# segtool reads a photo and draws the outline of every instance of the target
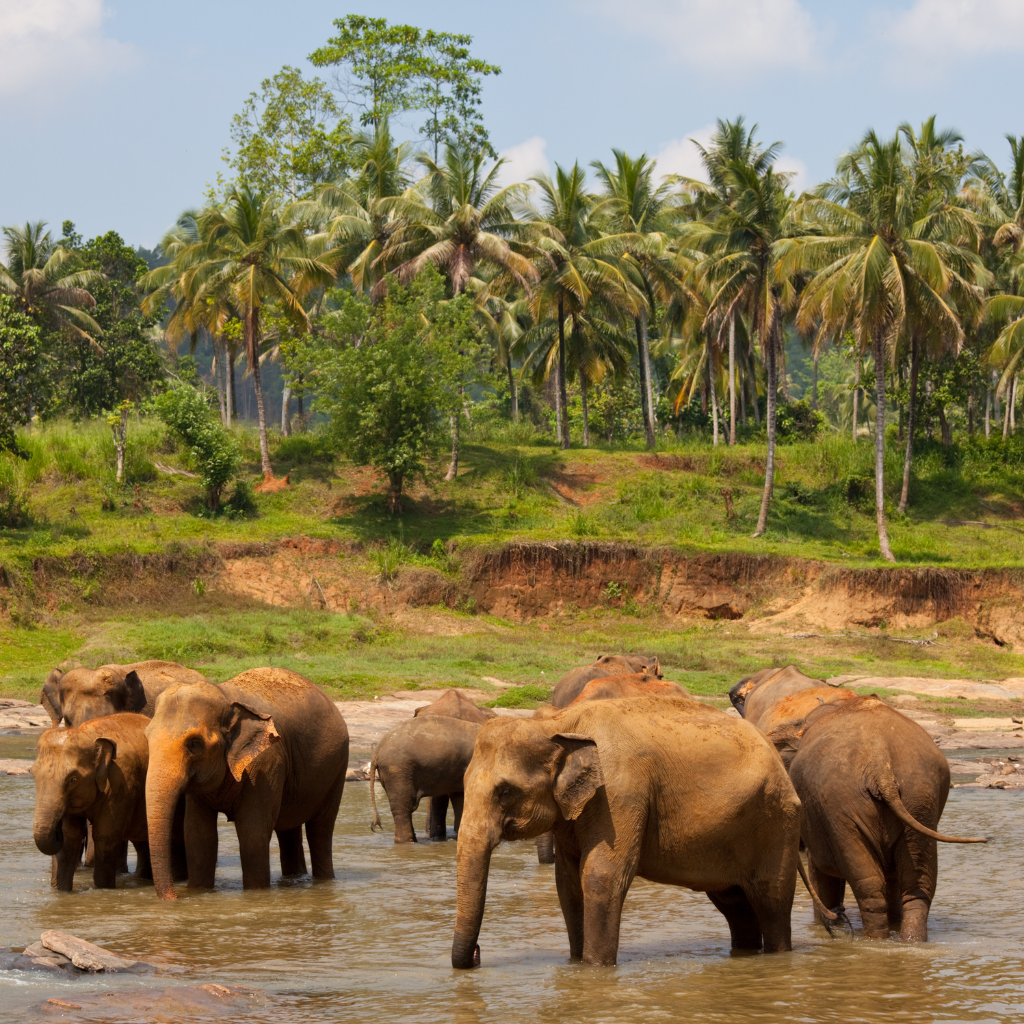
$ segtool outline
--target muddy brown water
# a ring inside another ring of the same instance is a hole
[[[48,928],[64,929],[122,953],[153,959],[164,967],[163,977],[69,976],[0,972],[0,1020],[23,1020],[25,1008],[42,1000],[151,985],[219,983],[263,989],[268,1005],[249,1020],[420,1022],[649,1021],[767,1022],[1024,1021],[1020,911],[1024,794],[984,790],[954,789],[941,824],[947,832],[993,836],[988,846],[940,846],[940,879],[928,944],[870,943],[858,938],[833,940],[812,922],[809,900],[799,888],[794,909],[792,954],[730,957],[726,923],[703,895],[636,880],[625,905],[618,968],[594,968],[570,963],[551,867],[537,865],[532,843],[503,844],[494,854],[481,942],[483,967],[471,972],[454,972],[449,960],[454,915],[455,841],[394,847],[390,834],[371,835],[368,784],[348,783],[335,836],[336,881],[325,883],[276,881],[268,891],[244,893],[233,827],[222,821],[217,890],[159,903],[151,886],[122,881],[118,890],[93,890],[88,872],[79,873],[73,894],[56,894],[48,888],[49,863],[30,838],[34,790],[31,778],[0,777],[0,945],[26,946]],[[28,756],[35,738],[0,737],[0,757]],[[421,833],[425,814],[415,816]]]

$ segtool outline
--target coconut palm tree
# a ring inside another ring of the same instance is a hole
[[[419,159],[428,172],[421,182],[390,205],[401,221],[377,261],[393,269],[398,279],[405,284],[430,263],[447,279],[452,295],[462,294],[481,266],[499,272],[496,289],[513,282],[526,292],[538,275],[530,259],[520,251],[515,241],[519,230],[510,205],[524,196],[523,185],[499,186],[500,160],[488,169],[486,154],[455,143],[446,148],[444,160],[440,165],[424,155]],[[459,453],[459,416],[452,415],[452,456],[446,479],[451,481],[457,476]]]
[[[75,258],[72,253],[54,243],[42,221],[20,227],[3,227],[7,263],[0,262],[0,291],[13,297],[20,312],[30,317],[38,326],[66,330],[91,344],[97,351],[103,352],[95,338],[103,333],[99,325],[85,310],[95,308],[96,301],[88,289],[103,282],[103,274],[94,270],[74,270]]]
[[[778,274],[780,280],[796,272],[815,272],[805,288],[796,320],[803,330],[817,328],[821,336],[835,338],[850,329],[858,346],[873,351],[876,384],[875,435],[876,519],[881,557],[895,562],[889,541],[884,506],[884,421],[886,397],[886,367],[902,330],[920,331],[943,339],[946,348],[958,350],[964,335],[958,310],[968,308],[977,296],[973,283],[975,266],[965,248],[948,239],[970,237],[976,231],[969,213],[915,187],[914,170],[905,159],[899,135],[885,141],[869,130],[858,149],[841,160],[839,176],[802,201],[798,213],[814,223],[819,234],[789,240],[781,245]]]
[[[670,247],[670,231],[679,219],[681,198],[670,179],[654,182],[656,163],[644,154],[635,159],[616,149],[614,170],[597,161],[592,164],[603,187],[594,216],[609,234],[620,237],[623,249],[635,264],[634,284],[645,300],[634,320],[637,343],[640,388],[647,447],[654,448],[656,443],[656,427],[652,388],[648,322],[659,298],[663,305],[680,293],[680,283],[672,271]]]
[[[556,373],[556,408],[560,442],[563,448],[569,447],[566,381],[566,320],[573,317],[583,317],[591,310],[625,309],[638,316],[644,299],[630,279],[622,254],[624,246],[621,237],[604,235],[594,214],[597,206],[594,196],[587,192],[584,172],[577,163],[567,170],[557,164],[554,180],[545,174],[532,178],[540,195],[540,210],[532,205],[525,205],[526,228],[537,251],[537,265],[541,280],[527,301],[536,327],[548,322],[554,325],[558,342],[544,364]]]
[[[207,314],[200,311],[208,308],[221,309],[230,301],[243,325],[243,342],[256,396],[262,468],[266,479],[272,476],[260,371],[261,314],[264,303],[273,302],[302,329],[308,329],[308,319],[300,299],[312,289],[329,285],[336,278],[331,266],[309,250],[305,237],[299,227],[285,222],[273,201],[243,185],[230,191],[223,205],[206,208],[194,217],[195,242],[182,245],[167,274],[158,276],[153,272],[142,280],[145,286],[178,290],[188,306],[195,306],[197,318]]]

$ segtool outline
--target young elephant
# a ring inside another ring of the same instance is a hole
[[[590,665],[573,668],[562,677],[554,687],[550,701],[551,705],[557,708],[566,707],[576,699],[584,688],[591,680],[603,677],[646,672],[650,675],[661,679],[662,673],[659,661],[655,656],[650,658],[616,655],[601,655]]]
[[[887,938],[890,928],[899,929],[901,940],[927,941],[927,919],[937,880],[937,841],[963,843],[987,841],[946,836],[935,831],[948,795],[950,776],[947,760],[921,726],[873,697],[856,697],[817,707],[801,722],[780,725],[769,738],[793,751],[789,771],[801,804],[801,835],[807,849],[812,883],[826,906],[839,907],[848,881],[860,908],[866,938]]]
[[[280,668],[257,668],[218,686],[202,683],[172,685],[158,697],[154,716],[146,731],[151,755],[146,790],[153,878],[161,899],[175,899],[170,870],[171,825],[175,803],[183,793],[186,797],[185,831],[190,887],[213,887],[217,855],[217,814],[222,811],[236,825],[244,888],[267,888],[270,883],[269,845],[272,832],[278,833],[283,875],[305,874],[306,867],[300,830],[305,823],[314,879],[333,879],[332,837],[347,770],[349,738],[344,718],[323,692],[303,676]]]
[[[163,690],[174,683],[185,682],[206,683],[206,678],[198,672],[176,663],[160,661],[145,661],[125,665],[109,664],[93,670],[79,667],[63,672],[57,669],[50,673],[40,696],[40,702],[47,710],[54,725],[78,726],[90,720],[122,712],[137,712],[152,718],[156,699]]]
[[[71,891],[85,836],[85,823],[91,823],[94,842],[93,878],[96,887],[114,888],[124,843],[132,840],[138,853],[137,878],[151,878],[145,799],[145,783],[148,761],[148,746],[145,734],[149,719],[135,713],[122,713],[87,722],[79,727],[46,730],[39,738],[37,759],[33,768],[36,792],[33,838],[41,852],[54,857],[52,883],[58,890]],[[179,865],[184,863],[183,839],[179,822],[176,842]]]
[[[553,828],[556,840],[556,884],[569,938],[570,955],[592,965],[616,964],[621,908],[634,876],[704,891],[728,921],[733,949],[790,950],[790,915],[798,866],[799,802],[775,750],[754,727],[691,699],[642,697],[577,704],[553,719],[501,719],[482,725],[465,779],[465,804],[457,857],[458,909],[452,953],[453,967],[470,968],[476,961],[491,853],[500,841],[530,838]]]
[[[473,755],[474,743],[481,725],[439,715],[409,719],[391,730],[379,741],[370,764],[371,797],[374,813],[372,829],[382,828],[376,804],[374,780],[377,773],[387,795],[395,825],[394,843],[417,842],[412,822],[412,815],[424,795],[433,798],[428,832],[431,839],[446,839],[446,818],[447,804],[449,797],[455,812],[455,831],[459,830],[463,808],[463,775]],[[444,797],[444,813],[433,807],[433,800]]]

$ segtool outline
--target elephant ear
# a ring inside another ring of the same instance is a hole
[[[555,734],[552,739],[561,749],[559,766],[556,771],[553,794],[556,802],[564,818],[568,820],[575,820],[598,789],[605,784],[596,742],[592,738],[577,734]]]
[[[96,740],[95,745],[97,749],[97,760],[95,777],[97,786],[101,791],[106,787],[109,770],[116,757],[117,745],[115,741],[107,737],[101,737]]]
[[[271,715],[261,713],[235,700],[232,704],[232,713],[227,732],[227,763],[232,775],[236,781],[241,781],[244,773],[256,758],[280,739]]]
[[[127,697],[124,710],[127,712],[142,713],[146,707],[147,699],[143,683],[137,672],[133,669],[126,674],[125,681],[127,692]]]
[[[56,668],[51,671],[45,682],[40,695],[39,702],[46,710],[54,726],[58,725],[62,716],[62,705],[59,690],[59,684],[64,674],[61,669]]]
[[[771,730],[767,735],[768,740],[773,744],[780,755],[788,772],[793,759],[799,750],[800,743],[806,730],[804,719],[798,719],[780,724]]]
[[[645,673],[649,673],[660,679],[663,675],[662,669],[660,665],[660,660],[655,656],[645,667]]]

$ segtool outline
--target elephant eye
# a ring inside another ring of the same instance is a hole
[[[67,781],[69,785],[73,785],[79,781],[79,776],[78,772],[72,771],[67,777]]]
[[[499,789],[498,794],[499,800],[505,801],[511,798],[512,793],[511,788],[507,786],[504,786]]]
[[[185,747],[189,754],[197,755],[203,752],[205,745],[202,739],[198,735],[193,735],[186,740]]]

